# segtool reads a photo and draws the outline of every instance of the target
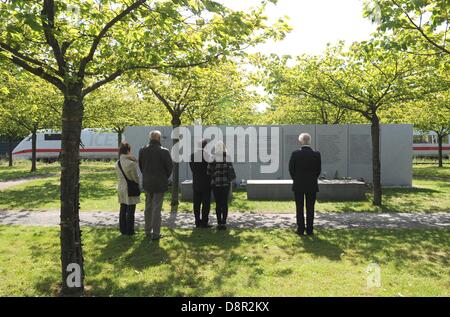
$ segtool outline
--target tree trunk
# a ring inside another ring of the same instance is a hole
[[[116,131],[118,135],[118,146],[119,150],[122,142],[123,136],[123,130],[121,129],[117,129]],[[118,152],[118,159],[120,159],[120,155]]]
[[[373,205],[377,206],[381,206],[382,202],[381,174],[380,144],[380,126],[379,119],[375,113],[371,120],[372,122],[371,126],[372,148],[372,160],[373,182]]]
[[[32,151],[31,168],[31,172],[36,172],[36,160],[37,136],[37,128],[34,128],[32,132]]]
[[[439,133],[437,134],[438,144],[438,165],[441,169],[443,166],[443,137],[445,137],[441,134]]]
[[[80,163],[79,150],[82,126],[83,106],[81,94],[81,84],[68,87],[64,101],[62,117],[61,187],[61,200],[60,229],[62,276],[62,286],[61,290],[63,296],[82,296],[84,289],[84,274],[81,235],[79,220],[79,193]]]
[[[13,155],[12,157],[13,149],[13,140],[11,136],[8,136],[8,166],[11,167],[13,166]]]
[[[171,212],[178,212],[179,198],[179,162],[178,158],[175,158],[173,163],[172,182],[172,187],[171,208]],[[175,129],[180,127],[181,125],[181,120],[180,115],[176,114],[175,113],[172,117],[172,128]],[[175,137],[172,141],[172,145],[173,147],[179,142],[179,138],[177,134]]]
[[[122,141],[123,136],[122,138],[123,133],[122,130],[119,130],[117,131],[118,135],[118,147],[120,148]]]

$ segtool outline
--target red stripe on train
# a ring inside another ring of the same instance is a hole
[[[119,149],[117,148],[91,148],[89,149],[80,149],[80,152],[85,153],[117,153]],[[57,153],[61,152],[61,149],[36,149],[37,154],[38,153]],[[15,155],[29,153],[33,151],[30,149],[19,151],[12,154]]]

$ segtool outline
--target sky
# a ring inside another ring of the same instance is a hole
[[[290,20],[288,22],[293,29],[283,41],[275,43],[271,41],[258,46],[255,50],[265,53],[276,53],[282,55],[319,54],[324,51],[327,43],[335,43],[341,40],[345,40],[346,44],[358,41],[369,39],[371,33],[375,31],[375,26],[367,19],[363,17],[362,12],[363,5],[361,0],[279,0],[276,5],[271,4],[266,8],[266,13],[270,21],[275,21],[280,17],[289,16]],[[225,4],[229,7],[236,10],[245,10],[260,3],[260,0],[222,0],[221,2]]]

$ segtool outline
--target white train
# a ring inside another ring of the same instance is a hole
[[[80,155],[82,159],[115,159],[118,155],[118,138],[117,133],[106,133],[100,129],[83,129],[81,136]],[[59,158],[61,150],[61,136],[60,132],[48,130],[42,130],[37,135],[37,147],[36,154],[38,159],[54,160]],[[437,135],[433,132],[425,133],[414,132],[413,141],[413,155],[416,157],[436,157],[438,153]],[[13,151],[13,158],[31,159],[32,146],[31,141],[31,134],[21,141]],[[444,138],[443,147],[443,153],[444,157],[450,156],[450,138],[448,136]]]
[[[432,132],[426,133],[414,132],[413,141],[413,153],[414,157],[438,157],[438,146],[437,137],[436,133]],[[450,156],[450,137],[448,134],[443,140],[443,156],[446,157]]]
[[[109,133],[99,129],[84,129],[81,134],[80,155],[81,159],[113,159],[118,157],[118,137],[117,133]],[[55,160],[60,157],[61,149],[61,133],[57,131],[47,130],[42,130],[37,133],[36,152],[37,159],[50,160]],[[32,153],[32,146],[31,135],[29,135],[18,144],[13,151],[13,159],[31,159]]]

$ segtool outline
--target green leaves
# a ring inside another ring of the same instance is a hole
[[[272,27],[264,24],[262,9],[264,5],[249,12],[236,12],[213,0],[146,1],[145,5],[139,5],[110,26],[104,34],[100,32],[135,1],[113,0],[101,1],[68,0],[55,2],[54,24],[52,19],[50,34],[54,39],[49,38],[44,32],[41,19],[45,20],[50,17],[41,17],[42,2],[18,0],[0,2],[0,19],[5,22],[0,25],[0,41],[18,49],[19,53],[46,65],[45,69],[48,75],[58,79],[64,83],[67,78],[75,78],[76,74],[85,84],[104,79],[114,72],[148,67],[163,68],[181,64],[196,64],[215,60],[219,56],[230,56],[240,54],[243,47],[257,44],[269,38],[281,38],[288,29],[281,21]],[[91,50],[94,41],[100,34],[99,41],[92,58],[87,64],[86,69],[82,62]],[[8,51],[8,58],[17,57],[15,52]]]
[[[0,98],[0,110],[1,114],[0,123],[4,130],[12,131],[23,130],[29,133],[36,127],[39,129],[57,129],[59,125],[60,108],[62,104],[62,99],[53,86],[40,79],[38,79],[27,73],[16,69],[12,67],[7,68],[9,76],[3,77]]]
[[[440,54],[450,54],[449,46],[450,40],[448,36],[449,28],[450,4],[450,0],[365,0],[364,11],[365,15],[378,24],[378,30],[383,33],[394,31],[388,33],[391,37],[395,37],[398,42],[402,43],[400,47],[406,50],[416,51],[419,49],[428,49]]]
[[[402,103],[417,99],[435,89],[442,89],[436,80],[432,80],[436,68],[428,62],[423,62],[411,55],[393,50],[385,50],[377,39],[368,42],[354,43],[348,50],[344,50],[342,44],[335,47],[329,47],[323,56],[299,56],[294,66],[289,59],[284,59],[274,56],[267,58],[259,58],[259,63],[267,77],[262,77],[261,82],[272,95],[272,106],[277,112],[288,113],[296,109],[316,114],[310,117],[306,120],[325,123],[349,120],[354,121],[360,121],[362,116],[369,120],[378,115],[381,111]],[[357,113],[348,117],[336,109]],[[330,107],[335,108],[332,112]],[[284,112],[283,107],[287,108]]]

